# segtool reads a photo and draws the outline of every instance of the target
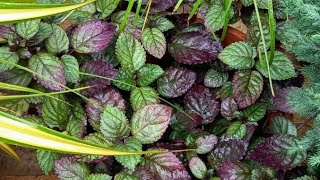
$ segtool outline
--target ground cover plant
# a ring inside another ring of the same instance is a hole
[[[315,0],[192,0],[185,1],[179,0],[102,0],[83,2],[76,0],[38,0],[39,7],[29,3],[28,8],[65,8],[54,13],[49,13],[26,20],[1,18],[0,35],[2,42],[0,48],[0,147],[17,159],[14,151],[6,144],[11,144],[38,149],[36,154],[39,165],[45,174],[55,173],[59,179],[101,180],[144,179],[221,179],[225,180],[252,179],[295,179],[312,180],[320,177],[319,101],[320,11],[320,4]],[[28,132],[32,138],[20,140],[14,135],[18,132],[22,134]],[[53,142],[62,143],[65,148],[55,146]],[[4,7],[19,7],[14,4],[4,4]],[[39,143],[32,142],[33,138],[39,138]],[[50,141],[50,134],[54,135],[55,141]],[[15,118],[15,124],[9,120]],[[42,140],[36,133],[42,134]]]

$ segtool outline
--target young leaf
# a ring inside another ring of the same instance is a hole
[[[51,128],[57,127],[61,129],[63,129],[65,128],[68,121],[68,114],[70,109],[69,106],[63,103],[62,103],[56,99],[50,98],[46,98],[42,108],[42,114],[44,122]],[[59,94],[60,95],[55,95],[55,97],[63,101],[65,101],[65,97],[63,95]]]
[[[141,86],[147,86],[151,84],[151,83],[157,79],[164,73],[163,69],[159,66],[154,64],[146,64],[145,66],[141,68],[138,72],[138,78],[137,83]]]
[[[78,62],[76,58],[70,55],[63,55],[61,58],[61,60],[64,66],[64,70],[66,77],[67,82],[74,83],[78,81],[79,79],[79,66]]]
[[[75,158],[71,157],[65,157],[58,160],[55,163],[55,171],[59,179],[68,180],[83,180],[87,177],[89,176],[90,172],[89,168],[84,163],[78,162],[77,162]]]
[[[18,35],[19,35],[26,40],[28,40],[32,38],[32,37],[36,35],[39,29],[40,19],[34,19],[36,20],[32,20],[20,22],[16,24],[16,31]]]
[[[241,160],[245,154],[247,150],[248,143],[245,142],[241,140],[234,139],[230,139],[228,140],[222,141],[216,145],[216,146],[213,151],[210,152],[208,156],[208,160],[211,165],[216,167],[217,166],[222,162],[225,161],[234,161]]]
[[[159,29],[162,32],[164,32],[174,28],[176,26],[173,23],[166,18],[161,16],[158,16],[156,17],[150,22],[152,27]]]
[[[184,64],[199,64],[208,63],[212,61],[217,59],[218,55],[222,50],[222,47],[220,43],[215,41],[213,38],[209,37],[203,33],[199,32],[190,32],[186,33],[182,33],[175,36],[173,40],[169,45],[169,51],[174,58],[178,61]]]
[[[249,69],[254,66],[255,62],[254,58],[258,55],[257,54],[256,50],[247,43],[245,42],[236,42],[226,47],[219,55],[219,59],[223,61],[226,64],[235,69]]]
[[[129,129],[128,120],[124,113],[118,108],[113,106],[107,105],[103,112],[101,116],[101,125],[100,129],[103,134],[104,134],[105,138],[111,141],[115,141],[115,140],[123,138],[129,135],[130,130]]]
[[[255,71],[246,70],[246,71],[237,71],[233,78],[233,94],[240,108],[244,108],[249,106],[255,102],[259,97],[263,89],[263,79],[259,72]]]
[[[91,96],[87,102],[86,107],[86,112],[89,119],[88,120],[90,124],[94,129],[98,131],[100,130],[100,126],[101,114],[102,112],[100,108],[101,107],[105,108],[108,105],[110,105],[118,108],[123,111],[125,110],[125,102],[120,93],[120,92],[113,88],[109,87],[109,88],[104,89],[95,93]]]
[[[92,174],[85,179],[86,180],[112,180],[112,176],[110,176],[106,174]]]
[[[243,114],[245,118],[246,117],[248,121],[255,122],[259,121],[260,120],[265,116],[266,112],[266,108],[263,104],[259,103],[255,103],[257,104],[253,104],[253,105],[248,107],[243,110]]]
[[[14,68],[14,64],[16,64],[19,60],[19,58],[18,53],[14,52],[11,52],[9,47],[0,47],[0,72],[5,72],[3,71],[9,70],[13,68]]]
[[[157,82],[158,86],[157,90],[158,90],[159,94],[165,97],[171,98],[178,97],[182,95],[188,91],[192,86],[196,79],[196,75],[197,74],[192,71],[185,68],[170,68],[165,71],[165,72],[162,77],[159,78]]]
[[[33,46],[37,45],[46,39],[50,36],[53,30],[53,25],[46,23],[40,22],[39,27],[39,29],[36,35],[31,38],[27,43],[28,46]]]
[[[281,53],[283,52],[276,51],[274,56],[273,63],[270,65],[271,77],[274,80],[284,80],[295,77],[296,76],[294,68],[292,63],[285,54]],[[256,65],[257,70],[263,75],[263,76],[268,77],[268,72],[267,67],[265,61],[260,61],[260,64],[259,61]],[[268,57],[270,57],[270,51],[268,54]]]
[[[41,150],[37,150],[37,154],[36,155],[38,163],[43,172],[47,175],[54,169],[55,161],[56,160],[58,159],[60,155],[57,153],[50,151]]]
[[[63,65],[58,59],[58,58],[48,53],[41,52],[36,55],[32,56],[29,61],[29,68],[35,72],[39,74],[40,75],[34,75],[34,78],[43,86],[47,88],[56,91],[60,91],[65,89],[59,85],[47,79],[51,79],[63,85],[66,85],[66,78],[64,72]]]
[[[105,18],[109,16],[117,7],[120,1],[121,0],[97,0],[96,3],[96,7],[98,12],[101,12],[101,18]]]
[[[113,84],[118,87],[118,88],[122,90],[129,91],[133,90],[136,86],[136,83],[134,79],[135,75],[135,73],[128,69],[120,67],[118,70],[118,75],[116,79],[118,81],[113,81]]]
[[[174,180],[182,179],[187,180],[191,180],[190,176],[179,159],[172,153],[170,152],[166,152],[168,153],[158,154],[149,154],[145,155],[145,159],[142,163],[142,165],[151,170],[151,172],[157,176],[159,180],[169,180],[167,179]],[[148,149],[151,150],[157,150],[155,149]]]
[[[46,39],[45,44],[46,47],[48,52],[55,54],[60,54],[58,53],[66,52],[69,48],[69,40],[65,31],[60,27],[54,24],[52,26],[52,32],[50,36]]]
[[[149,144],[155,142],[161,138],[161,137],[168,127],[172,112],[171,108],[167,106],[159,104],[154,104],[152,105],[148,105],[134,113],[131,120],[131,127],[132,135],[137,139],[143,144]]]
[[[79,101],[75,101],[72,105],[71,109],[69,113],[68,122],[66,127],[66,131],[72,136],[78,137],[79,138],[83,138],[83,137],[86,132],[87,119],[86,116],[85,111]]]
[[[277,135],[290,135],[297,136],[297,129],[293,123],[289,120],[284,117],[278,116],[274,117],[273,116],[271,123],[269,127],[269,131],[270,130],[272,134]]]
[[[117,161],[123,165],[124,167],[129,169],[130,170],[134,170],[136,166],[141,160],[141,155],[130,155],[126,156],[117,156],[115,157]],[[117,145],[116,147],[118,150],[129,151],[137,152],[142,151],[142,145],[137,139],[131,138],[124,142],[124,144]]]
[[[243,139],[246,134],[246,129],[247,131],[246,125],[244,124],[240,121],[236,121],[232,123],[228,128],[226,132],[226,135],[231,136],[233,136],[239,139]]]
[[[136,71],[138,70],[145,64],[146,60],[146,52],[145,52],[143,47],[137,39],[136,39],[131,35],[127,33],[122,33],[119,37],[116,44],[116,54],[123,68],[126,68],[132,71]]]
[[[130,97],[131,106],[135,111],[142,108],[146,106],[146,105],[155,104],[159,102],[159,97],[156,91],[153,89],[149,87],[139,87],[141,88],[136,88],[131,92]]]
[[[250,179],[251,169],[245,164],[241,162],[229,161],[225,161],[227,162],[222,163],[219,168],[217,174],[221,179],[222,180],[245,180]]]
[[[209,69],[205,76],[204,83],[205,86],[207,87],[214,88],[223,86],[227,81],[229,77],[228,73],[224,72],[219,72],[214,69]]]
[[[292,147],[298,146],[298,138],[294,136],[290,136],[286,135],[287,136],[274,136],[265,139],[252,150],[248,156],[248,159],[256,161],[269,167],[274,168],[280,170],[289,170],[294,168],[302,163],[306,158],[306,152],[304,151],[297,152],[293,154],[289,154],[288,150],[291,146]]]
[[[211,151],[217,143],[218,141],[218,140],[217,136],[213,135],[204,135],[206,136],[202,136],[196,139],[197,153],[200,154],[205,154]]]
[[[232,120],[232,119],[236,118],[239,113],[238,110],[238,106],[236,102],[233,98],[229,97],[225,99],[221,102],[221,115],[228,120]]]
[[[71,40],[71,45],[75,50],[76,52],[83,53],[90,53],[97,52],[101,51],[107,47],[113,38],[115,34],[115,31],[116,27],[106,22],[102,21],[93,20],[80,25],[75,28],[72,33]]]
[[[218,115],[220,107],[220,103],[219,102],[216,98],[209,90],[210,89],[203,87],[205,86],[197,85],[190,89],[190,90],[186,95],[184,99],[185,110],[188,112],[194,113],[202,117],[202,124],[208,124],[214,121],[215,117]]]
[[[161,59],[164,55],[166,51],[166,40],[164,35],[159,29],[155,28],[145,28],[141,36],[142,43],[145,48],[150,54],[159,59]]]
[[[195,177],[199,179],[203,179],[205,176],[207,172],[207,168],[205,164],[200,158],[196,157],[192,157],[189,161],[189,166],[192,173]]]

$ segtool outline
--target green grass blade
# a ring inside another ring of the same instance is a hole
[[[134,19],[134,26],[137,26],[139,18],[139,14],[141,10],[142,2],[142,0],[138,0],[136,11]]]
[[[126,25],[130,15],[132,9],[135,1],[133,0],[129,0],[129,4],[128,5],[123,19],[121,24],[120,25],[118,32],[119,35],[121,32],[122,32]]]
[[[269,23],[270,37],[270,51],[269,64],[271,65],[273,61],[275,52],[276,38],[276,24],[274,16],[273,3],[273,1],[272,0],[268,0],[268,19]]]
[[[227,31],[229,22],[230,10],[232,4],[232,0],[225,0],[225,9],[226,13],[224,17],[224,25],[222,34],[221,39],[222,42],[225,38]]]
[[[179,0],[175,6],[173,12],[173,13],[177,11],[181,5],[183,1],[184,0]]]
[[[271,91],[272,96],[275,96],[274,89],[273,90],[273,85],[271,77],[270,67],[269,62],[267,48],[265,41],[265,39],[262,26],[260,17],[259,10],[257,5],[257,1],[255,0],[253,0],[256,14],[258,22],[259,28],[260,33],[263,44],[264,54],[265,59],[267,67],[269,83]]]
[[[190,20],[194,15],[198,9],[201,4],[202,4],[202,0],[197,0],[194,4],[192,9],[189,15],[188,20]]]

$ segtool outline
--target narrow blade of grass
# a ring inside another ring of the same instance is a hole
[[[176,4],[174,8],[173,13],[177,11],[181,5],[183,1],[184,0],[179,0]]]
[[[146,25],[147,19],[149,15],[150,9],[152,4],[152,0],[149,0],[148,3],[147,11],[146,14],[143,25],[142,29],[142,33],[144,30]]]
[[[232,0],[225,0],[225,9],[226,13],[224,17],[224,25],[222,34],[221,39],[222,42],[225,38],[227,31],[229,22],[230,10],[232,4]]]
[[[189,15],[188,20],[189,20],[194,16],[197,11],[199,7],[202,3],[202,0],[197,0],[194,4],[192,9]]]
[[[8,145],[4,143],[0,142],[0,149],[1,149],[17,161],[20,161],[20,158],[19,157],[13,149]]]
[[[139,18],[139,14],[141,10],[142,2],[142,0],[138,0],[136,11],[134,19],[134,26],[137,26]]]
[[[119,34],[122,32],[126,25],[130,15],[132,9],[135,1],[133,0],[129,0],[129,3],[126,10],[122,23],[121,23],[119,28],[118,33]]]
[[[274,16],[273,3],[273,1],[272,0],[268,0],[268,19],[269,23],[270,37],[270,52],[269,63],[271,66],[274,58],[275,51],[276,35],[276,24]]]

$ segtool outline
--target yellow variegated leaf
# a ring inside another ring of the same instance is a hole
[[[104,155],[133,155],[151,153],[162,153],[167,151],[152,151],[136,152],[122,151],[105,147],[104,146],[95,144],[82,140],[76,138],[44,127],[14,116],[0,111],[0,141],[5,143],[10,144],[31,148],[50,150],[60,152],[74,154]]]
[[[0,149],[1,149],[8,154],[13,158],[18,161],[20,161],[20,158],[19,157],[13,149],[8,145],[4,143],[0,142]]]

